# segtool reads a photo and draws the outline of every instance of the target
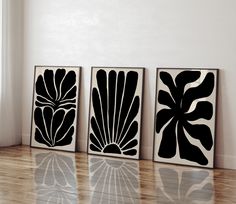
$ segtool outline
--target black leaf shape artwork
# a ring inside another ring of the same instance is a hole
[[[158,177],[161,177],[155,179],[158,180],[157,193],[157,203],[180,204],[185,204],[208,203],[214,203],[214,196],[213,177],[211,171],[199,170],[191,170],[193,171],[187,170],[186,171],[180,170],[176,171],[176,170],[168,168],[159,168],[159,173]]]
[[[209,167],[213,167],[214,140],[215,122],[215,98],[216,93],[215,89],[216,85],[216,78],[217,70],[191,70],[175,71],[178,69],[158,69],[158,75],[160,79],[157,83],[157,99],[156,110],[157,110],[155,127],[156,131],[154,160],[172,163],[176,163]]]
[[[140,119],[142,91],[142,83],[143,69],[118,70],[109,68],[104,69],[98,68],[93,68],[95,79],[92,83],[91,96],[90,124],[89,141],[89,153],[104,154],[111,156],[126,157],[131,157],[138,158],[139,154],[140,124]]]
[[[55,149],[69,151],[75,151],[77,111],[78,95],[79,74],[80,68],[78,67],[44,67],[36,66],[35,71],[35,84],[34,89],[33,112],[32,122],[31,139],[31,146],[36,147]]]

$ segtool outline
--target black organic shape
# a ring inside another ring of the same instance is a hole
[[[214,74],[211,72],[207,73],[204,79],[200,85],[186,90],[186,84],[196,81],[200,77],[201,73],[200,71],[183,71],[177,75],[174,82],[170,74],[161,70],[160,75],[161,81],[168,87],[170,92],[160,90],[158,94],[158,102],[163,105],[165,105],[169,108],[164,108],[159,111],[156,116],[156,131],[158,134],[165,124],[166,125],[163,131],[162,137],[158,153],[159,156],[163,158],[171,158],[176,155],[177,143],[179,148],[180,158],[195,162],[201,165],[208,165],[208,160],[199,148],[189,142],[184,131],[185,129],[191,137],[199,140],[204,148],[209,151],[213,145],[213,138],[209,127],[203,124],[199,124],[195,125],[190,123],[190,121],[194,121],[202,118],[208,120],[212,119],[213,111],[213,105],[207,101],[198,101],[195,108],[192,112],[189,112],[190,107],[194,100],[210,96],[214,88]]]
[[[125,75],[125,71],[120,71],[117,73],[116,71],[112,70],[107,73],[105,70],[99,69],[96,75],[97,83],[98,88],[94,87],[92,90],[92,105],[94,113],[90,120],[91,122],[91,127],[93,131],[90,135],[90,142],[91,140],[90,149],[93,151],[122,155],[133,156],[137,154],[137,150],[134,148],[138,145],[138,141],[135,137],[138,131],[138,122],[134,120],[138,113],[140,105],[140,97],[135,95],[135,93],[137,86],[138,77],[138,73],[134,71],[130,71]]]
[[[35,140],[40,143],[47,145],[49,147],[60,146],[64,146],[70,144],[72,140],[72,137],[74,133],[74,127],[73,123],[75,118],[75,111],[76,110],[72,109],[66,112],[65,110],[61,109],[59,109],[54,112],[54,110],[50,107],[46,107],[44,108],[36,108],[34,112],[34,118],[36,127],[35,136]]]
[[[210,181],[210,176],[208,171],[183,171],[178,176],[178,172],[172,169],[166,168],[160,168],[159,171],[163,188],[158,187],[157,190],[158,199],[161,203],[178,204],[194,204],[200,202],[207,202],[212,200],[213,194],[214,189],[212,183],[208,181]]]
[[[77,107],[76,106],[76,95],[77,87],[75,81],[76,83],[76,76],[74,71],[69,71],[67,74],[65,69],[57,69],[55,73],[51,70],[46,69],[43,75],[39,75],[36,82],[36,95],[37,93],[35,105],[39,107],[49,106],[53,108],[54,110],[60,108],[68,109]]]
[[[77,186],[76,179],[75,158],[53,152],[47,153],[40,153],[35,156],[36,160],[36,164],[37,166],[35,172],[35,176],[36,190],[38,197],[37,202],[58,203],[77,203]]]
[[[114,159],[107,159],[95,157],[91,157],[89,161],[89,168],[90,182],[92,189],[92,197],[91,202],[92,204],[103,203],[110,203],[112,200],[112,203],[137,203],[139,196],[139,167],[137,162],[133,161],[125,161]]]

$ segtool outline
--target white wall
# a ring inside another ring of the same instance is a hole
[[[24,9],[25,14],[24,19],[24,57],[23,130],[23,144],[29,144],[30,138],[33,75],[34,65],[83,65],[82,75],[79,123],[78,146],[81,151],[86,151],[87,137],[87,129],[90,83],[90,66],[135,66],[146,67],[144,98],[143,129],[141,154],[142,158],[148,159],[152,158],[155,83],[155,67],[201,67],[220,68],[218,107],[217,137],[216,152],[216,163],[218,167],[236,168],[236,124],[236,98],[235,94],[236,78],[236,0],[230,0],[151,0],[145,1],[139,0],[31,0],[25,0]]]

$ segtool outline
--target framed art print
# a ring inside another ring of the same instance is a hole
[[[214,164],[215,129],[216,115],[217,78],[218,73],[218,69],[195,69],[159,68],[157,72],[156,99],[154,148],[154,161],[204,167],[213,168]]]
[[[104,155],[116,157],[132,158],[137,159],[139,158],[139,150],[141,130],[141,120],[142,102],[143,86],[144,68],[129,68],[93,67],[91,73],[91,82],[90,105],[89,125],[88,146],[88,153],[100,155]]]
[[[31,134],[31,147],[35,147],[69,151],[75,152],[77,123],[79,92],[80,71],[80,67],[67,67],[45,66],[36,66],[35,68],[33,100]]]

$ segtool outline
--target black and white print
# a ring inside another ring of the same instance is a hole
[[[34,94],[33,102],[32,119],[31,142],[31,147],[37,147],[61,150],[70,151],[75,151],[76,136],[77,116],[77,111],[79,91],[79,87],[80,67],[48,67],[36,66],[35,69]]]
[[[66,204],[70,203],[77,204],[78,202],[77,185],[76,170],[75,159],[75,155],[64,154],[55,152],[45,152],[41,153],[34,154],[35,159],[36,167],[34,174],[35,183],[36,189],[37,203],[49,203],[47,204],[55,203]]]
[[[217,76],[217,70],[197,69],[176,69],[157,69],[157,82],[155,126],[154,159],[156,161],[206,167],[212,168],[214,160],[215,121],[216,98]]]
[[[140,196],[139,194],[140,190],[139,175],[139,165],[138,161],[116,158],[107,158],[89,155],[89,173],[90,183],[92,194],[90,204],[105,203],[139,203]]]
[[[142,68],[110,68],[94,67],[92,71],[91,92],[90,101],[89,134],[88,151],[90,153],[118,157],[122,157],[138,159],[139,157],[140,129],[141,121],[142,99],[142,93],[144,69]]]

